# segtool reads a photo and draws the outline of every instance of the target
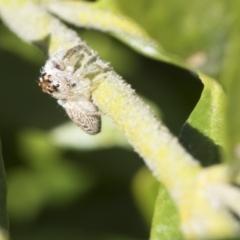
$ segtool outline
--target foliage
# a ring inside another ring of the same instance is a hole
[[[239,183],[239,169],[240,115],[238,109],[239,95],[239,69],[237,65],[239,57],[239,1],[221,1],[133,0],[65,1],[46,0],[37,2],[28,0],[8,1],[0,0],[0,15],[6,26],[1,26],[0,48],[1,52],[1,76],[0,97],[3,152],[7,171],[9,196],[8,201],[10,220],[13,224],[12,236],[21,239],[80,239],[123,239],[146,238],[151,231],[151,240],[162,239],[227,239],[239,237],[240,193],[236,187]],[[116,71],[123,76],[142,97],[136,96],[130,87],[115,72],[110,79],[103,79],[93,94],[93,99],[106,115],[102,133],[95,137],[87,136],[71,124],[64,124],[63,112],[55,109],[53,101],[40,94],[32,80],[37,78],[37,73],[44,60],[36,49],[16,38],[14,34],[51,55],[60,49],[68,49],[81,40],[73,29],[105,59],[111,63]],[[5,179],[2,165],[1,169],[0,222],[2,228],[7,229]],[[131,181],[135,202],[142,213],[146,225],[141,221],[131,204],[129,193],[126,189]],[[132,150],[122,133],[143,159],[160,184],[156,182],[148,170],[141,168],[138,157],[132,154]],[[36,229],[33,235],[29,234],[29,223],[41,226],[44,231]],[[60,218],[47,221],[49,228],[40,223],[49,216],[59,214]],[[180,132],[179,141],[170,132],[168,128],[176,135]],[[151,106],[158,119],[152,113],[145,103]],[[81,201],[80,208],[75,202]],[[81,222],[81,231],[77,230]],[[20,226],[22,233],[16,230]],[[52,230],[57,225],[58,231]],[[110,119],[118,126],[118,130]],[[7,27],[15,33],[10,33]]]

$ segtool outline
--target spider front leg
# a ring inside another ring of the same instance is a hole
[[[92,54],[92,52],[84,45],[78,45],[68,50],[62,59],[64,64],[66,65],[66,71],[70,74],[72,74],[83,66],[85,61],[87,61],[84,59],[88,59],[91,58]]]
[[[76,78],[81,77],[88,80],[90,82],[89,84],[92,91],[99,83],[99,81],[105,78],[108,71],[109,72],[111,69],[108,64],[104,63],[104,66],[102,63],[101,65],[97,63],[93,63],[92,65],[85,66],[85,68],[78,72],[76,70],[76,75],[74,76],[78,77]]]
[[[111,70],[111,68],[107,63],[103,63],[106,65],[102,66],[101,66],[97,64],[96,67],[96,74],[93,75],[92,78],[93,76],[91,83],[91,89],[93,90],[97,87],[101,80],[105,79]]]

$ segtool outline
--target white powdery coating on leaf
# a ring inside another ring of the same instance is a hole
[[[51,1],[45,5],[50,11],[59,16],[63,19],[77,26],[83,26],[89,28],[98,29],[102,31],[109,31],[114,33],[127,35],[136,38],[140,38],[146,40],[148,39],[150,42],[144,29],[142,29],[136,24],[125,16],[124,17],[116,13],[106,10],[99,9],[95,7],[91,4],[79,2],[67,2]]]
[[[2,19],[10,29],[22,39],[28,42],[39,42],[44,40],[48,41],[45,44],[47,45],[49,40],[49,54],[50,56],[54,54],[60,50],[66,50],[74,46],[78,45],[81,41],[76,32],[72,30],[67,27],[60,21],[52,16],[42,7],[30,1],[25,0],[19,1],[10,0],[7,4],[0,5],[0,12]]]

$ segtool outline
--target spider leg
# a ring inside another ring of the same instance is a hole
[[[66,67],[66,71],[71,74],[72,74],[77,70],[82,68],[82,66],[84,66],[85,59],[91,58],[92,54],[92,52],[84,45],[78,45],[68,50],[62,59]]]

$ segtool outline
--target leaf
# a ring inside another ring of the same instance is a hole
[[[189,69],[196,68],[215,76],[220,72],[225,50],[227,46],[227,37],[231,32],[231,24],[235,17],[232,6],[234,1],[222,1],[214,0],[210,2],[206,0],[200,1],[195,1],[187,0],[183,3],[175,0],[164,0],[160,1],[156,0],[142,0],[144,1],[133,0],[130,2],[127,0],[102,0],[92,3],[69,1],[50,1],[46,6],[55,14],[66,21],[81,27],[91,28],[106,32],[122,41],[140,53],[148,57],[178,65]],[[236,3],[236,10],[239,3]]]
[[[39,213],[45,206],[50,205],[56,207],[64,205],[69,203],[83,195],[92,187],[95,182],[95,176],[87,171],[82,167],[66,160],[62,155],[60,149],[56,148],[50,141],[48,133],[43,131],[32,129],[20,131],[18,144],[22,158],[26,167],[15,167],[8,172],[8,211],[11,218],[13,220],[22,222],[32,220],[37,217]],[[21,189],[24,189],[24,194],[21,194]]]
[[[132,187],[134,197],[137,204],[143,216],[147,223],[147,224],[151,225],[154,207],[154,205],[156,201],[157,193],[158,195],[159,184],[156,179],[152,176],[151,172],[145,166],[138,171],[134,177]]]
[[[221,69],[221,64],[225,56],[224,54],[224,50],[227,45],[226,40],[232,31],[231,26],[232,21],[234,21],[235,15],[231,6],[235,3],[235,9],[239,9],[239,1],[197,0],[198,1],[187,0],[183,1],[173,0],[141,0],[143,1],[133,0],[130,2],[127,0],[113,0],[113,2],[118,4],[118,9],[125,15],[133,19],[147,31],[149,35],[162,45],[167,52],[173,53],[181,58],[186,60],[188,64],[193,67],[208,73],[216,77]]]
[[[77,150],[89,150],[101,148],[110,148],[116,146],[126,148],[130,148],[130,146],[126,140],[125,136],[123,134],[113,123],[109,118],[103,116],[102,122],[103,124],[102,128],[103,130],[101,134],[99,134],[93,138],[92,136],[84,132],[77,126],[71,122],[66,123],[59,126],[53,129],[50,133],[50,137],[52,142],[58,146],[65,148],[71,148]]]
[[[225,128],[224,123],[225,111],[226,97],[224,92],[220,84],[215,80],[200,73],[199,75],[204,85],[204,88],[202,94],[198,103],[185,124],[184,125],[181,131],[180,140],[188,151],[197,159],[200,160],[203,165],[209,165],[220,161],[220,147],[224,145],[224,140]]]
[[[9,239],[5,231],[1,229],[0,230],[0,240],[9,240]]]
[[[233,14],[234,20],[232,24],[232,30],[228,37],[227,46],[225,50],[225,59],[222,66],[220,77],[221,81],[226,89],[228,96],[228,100],[226,108],[226,143],[225,141],[226,149],[226,160],[231,161],[229,162],[233,163],[232,169],[234,173],[239,173],[240,169],[240,113],[239,109],[240,97],[240,71],[239,67],[240,57],[240,46],[239,41],[240,33],[239,29],[240,19],[239,14],[237,10],[240,6],[240,1],[233,1],[232,7],[231,9]]]
[[[93,3],[70,1],[50,1],[46,3],[47,8],[62,19],[79,27],[83,27],[87,28],[96,29],[110,34],[134,49],[135,50],[140,53],[151,58],[167,62],[186,68],[186,64],[175,56],[168,53],[152,38],[151,38],[143,28],[135,22],[130,19],[117,11],[114,6],[116,5],[113,1],[106,0]]]
[[[158,196],[155,205],[154,216],[151,231],[151,235],[150,240],[183,240],[183,238],[182,234],[180,230],[180,221],[178,212],[176,207],[173,201],[167,191],[163,185],[160,185],[159,190]]]

